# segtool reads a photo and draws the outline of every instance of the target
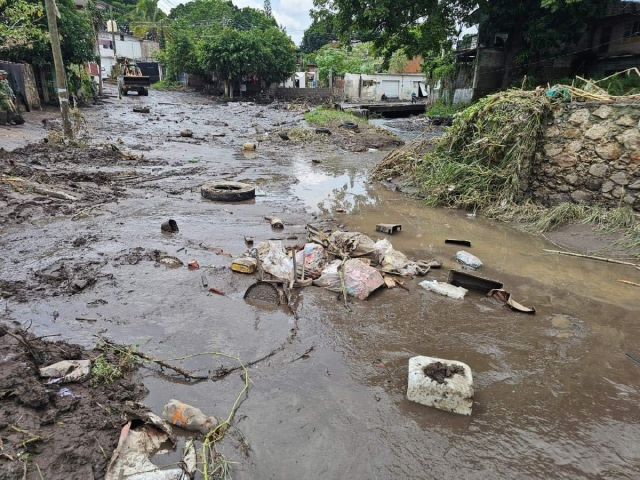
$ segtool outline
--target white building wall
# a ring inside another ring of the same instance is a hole
[[[426,77],[422,74],[345,74],[345,95],[352,101],[380,101],[383,92],[382,85],[382,81],[398,82],[398,100],[405,101],[411,101],[411,93],[414,92],[419,96],[419,82],[425,87]]]
[[[153,52],[159,48],[158,42],[143,41],[133,36],[119,33],[115,33],[116,44],[116,51],[118,58],[129,58],[135,60],[143,60],[150,61],[149,52]],[[100,55],[103,69],[102,74],[103,78],[107,78],[111,73],[112,68],[116,63],[114,56],[114,50],[110,47],[113,39],[111,32],[99,32],[98,38]]]

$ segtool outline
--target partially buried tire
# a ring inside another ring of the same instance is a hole
[[[255,187],[252,185],[238,182],[228,181],[218,181],[205,184],[201,187],[201,193],[202,197],[210,200],[231,202],[251,199],[255,198]]]

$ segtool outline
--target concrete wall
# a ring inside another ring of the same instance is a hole
[[[129,58],[134,60],[149,61],[154,61],[153,54],[159,50],[159,43],[146,40],[141,40],[131,35],[116,33],[115,35],[116,53],[118,58]],[[112,42],[112,35],[108,32],[98,32],[99,51],[103,70],[102,73],[103,78],[107,78],[111,73],[113,67],[116,63]]]
[[[395,81],[399,82],[399,96],[398,100],[405,101],[410,101],[412,91],[419,95],[418,83],[426,84],[426,76],[422,74],[351,74],[347,73],[344,78],[345,82],[344,93],[351,101],[380,101],[382,94],[382,81]]]
[[[556,107],[553,122],[546,129],[540,150],[536,155],[532,165],[530,183],[522,184],[535,199],[550,206],[566,201],[581,202],[597,202],[610,206],[629,205],[640,212],[640,104],[584,104],[574,103]]]
[[[273,96],[277,99],[285,101],[302,100],[312,103],[323,103],[332,100],[332,91],[328,88],[276,88]]]
[[[630,14],[606,18],[601,21],[596,29],[594,37],[594,45],[599,48],[595,49],[599,57],[607,57],[627,55],[640,55],[640,36],[633,36],[625,38],[624,34],[626,25],[638,21],[640,17],[638,15]],[[600,47],[600,45],[604,44],[606,39],[603,35],[610,26],[611,32],[608,45]]]

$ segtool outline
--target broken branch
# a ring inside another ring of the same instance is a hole
[[[640,265],[634,263],[628,262],[607,258],[602,257],[594,256],[562,251],[554,250],[543,249],[544,252],[576,257],[583,258],[591,259],[604,262],[624,265],[633,266],[638,269],[640,269]]]

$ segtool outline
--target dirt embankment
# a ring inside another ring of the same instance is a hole
[[[89,379],[82,383],[48,384],[39,375],[39,368],[64,360],[84,360],[110,354],[62,342],[50,342],[22,329],[0,325],[0,480],[33,479],[99,479],[104,477],[108,463],[117,445],[121,426],[132,418],[137,418],[136,411],[143,409],[136,402],[148,393],[143,385],[129,377],[121,378],[110,384],[91,387]]]

